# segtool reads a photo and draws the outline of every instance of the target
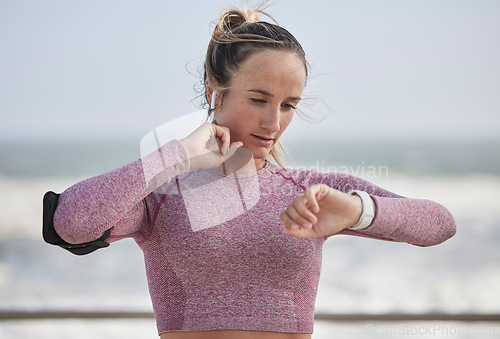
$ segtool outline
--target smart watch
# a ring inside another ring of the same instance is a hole
[[[348,229],[355,230],[361,230],[369,226],[373,220],[375,214],[374,203],[371,197],[366,192],[358,190],[350,190],[346,194],[355,195],[360,197],[362,201],[362,213],[358,223]]]

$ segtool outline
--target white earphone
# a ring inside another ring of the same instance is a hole
[[[212,112],[215,108],[215,102],[217,94],[217,91],[215,90],[212,92],[211,103],[210,108]]]

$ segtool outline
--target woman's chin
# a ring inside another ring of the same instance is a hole
[[[246,147],[251,153],[253,157],[256,162],[261,161],[263,161],[268,157],[272,147],[261,147],[254,145],[248,145],[251,147]],[[245,144],[242,146],[245,147]]]
[[[271,150],[272,149],[268,148],[259,147],[257,148],[250,149],[251,153],[252,152],[254,158],[257,159],[265,159],[269,154]]]

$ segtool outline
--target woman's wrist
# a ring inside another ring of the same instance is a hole
[[[362,205],[362,201],[360,197],[356,195],[349,194],[349,197],[352,202],[351,206],[352,206],[351,212],[349,214],[349,219],[345,228],[345,229],[349,229],[350,228],[357,223],[362,215],[363,210]]]

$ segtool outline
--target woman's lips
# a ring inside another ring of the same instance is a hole
[[[270,138],[262,136],[254,135],[252,133],[251,137],[252,136],[254,140],[258,145],[267,146],[273,145],[274,141],[274,138]]]

